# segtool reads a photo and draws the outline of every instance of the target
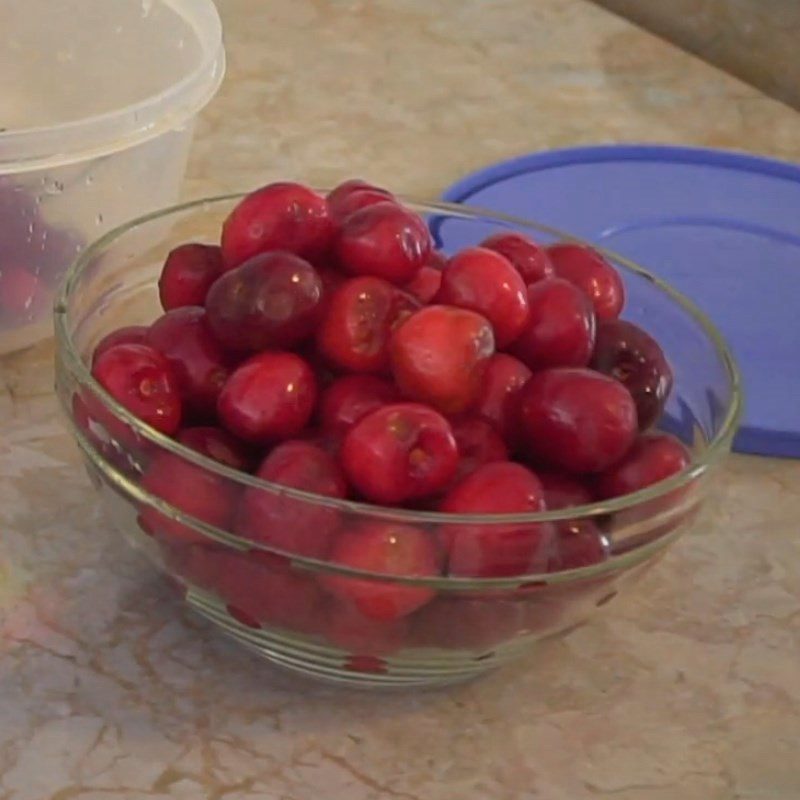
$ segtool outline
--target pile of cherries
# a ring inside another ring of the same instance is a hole
[[[529,513],[560,509],[634,492],[682,470],[690,455],[677,439],[653,429],[671,389],[673,375],[660,347],[644,330],[620,318],[625,288],[615,269],[595,250],[569,242],[543,247],[518,232],[500,232],[449,257],[435,249],[427,223],[383,189],[352,179],[323,196],[297,183],[275,183],[255,191],[237,204],[223,225],[220,246],[190,242],[170,252],[158,283],[164,314],[150,325],[122,328],[103,338],[93,353],[92,375],[117,401],[150,426],[213,459],[274,483],[333,498],[460,515]],[[162,449],[145,458],[141,486],[189,516],[279,551],[391,576],[505,577],[581,567],[608,558],[609,540],[592,521],[528,524],[464,520],[425,526],[342,512],[341,508],[254,487],[241,490],[223,477]],[[326,636],[356,652],[376,653],[404,636],[396,628],[428,605],[429,618],[448,613],[429,587],[332,573],[317,578],[292,571],[288,561],[259,549],[243,554],[217,545],[186,524],[143,505],[139,518],[142,528],[162,543],[174,568],[189,581],[215,590],[240,620],[318,632],[323,606]]]

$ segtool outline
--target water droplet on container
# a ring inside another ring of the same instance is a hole
[[[63,182],[45,177],[42,181],[45,195],[54,196],[63,193],[65,187]]]
[[[152,10],[153,4],[153,0],[142,0],[142,17],[148,17]]]
[[[104,223],[104,217],[102,213],[100,213],[96,215],[95,223],[98,227]]]
[[[89,186],[93,185],[94,181],[93,175],[90,174],[85,177],[85,186]]]

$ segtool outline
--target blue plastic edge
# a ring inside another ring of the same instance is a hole
[[[544,151],[510,158],[474,172],[448,187],[441,196],[444,201],[459,203],[489,185],[524,172],[534,172],[568,164],[600,163],[610,159],[636,161],[671,161],[680,163],[710,165],[739,169],[793,181],[800,181],[800,166],[788,162],[737,151],[681,146],[642,144],[626,145],[606,144]]]

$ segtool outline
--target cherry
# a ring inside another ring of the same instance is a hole
[[[537,471],[537,475],[544,489],[545,501],[548,510],[558,510],[591,503],[593,499],[592,494],[586,484],[572,476],[556,472]]]
[[[196,306],[186,306],[166,312],[151,325],[146,335],[146,344],[158,351],[167,359],[177,380],[181,396],[187,408],[204,417],[213,416],[219,394],[229,374],[228,359],[209,329],[205,310]]]
[[[412,617],[412,642],[414,646],[442,649],[469,650],[480,652],[489,651],[498,644],[511,639],[525,630],[525,603],[500,594],[496,597],[474,597],[467,595],[446,595],[438,597]]]
[[[154,456],[141,479],[142,489],[169,504],[172,508],[213,527],[226,530],[229,526],[237,498],[237,487],[230,481],[167,451],[159,451]],[[168,513],[163,513],[155,507],[142,505],[140,512],[140,517],[146,529],[171,544],[189,544],[210,542],[209,538],[201,531],[194,528],[191,523],[178,520]]]
[[[450,575],[475,577],[499,577],[545,571],[550,555],[552,535],[550,526],[538,523],[509,523],[493,524],[477,522],[473,524],[449,524],[442,527],[441,534],[448,553],[448,571]],[[517,514],[545,511],[544,491],[536,475],[522,465],[510,462],[495,462],[481,466],[450,490],[440,504],[440,511],[457,514]]]
[[[334,366],[354,372],[386,372],[389,366],[389,335],[399,321],[419,307],[417,300],[386,281],[375,277],[363,277],[348,280],[332,293],[328,301],[326,310],[318,329],[316,340],[319,352]]]
[[[224,274],[209,290],[206,302],[209,326],[222,344],[234,351],[252,352],[270,348],[293,347],[311,335],[315,328],[322,310],[323,284],[319,275],[308,262],[288,252],[270,252],[257,255]]]
[[[276,250],[287,251],[304,258],[312,258],[324,253],[330,242],[333,232],[333,225],[325,199],[309,188],[296,183],[280,182],[265,186],[251,193],[238,203],[223,224],[221,242],[223,258],[226,269],[232,269],[258,254]]]
[[[522,429],[530,455],[548,464],[573,473],[600,472],[623,457],[635,439],[637,424],[635,404],[628,390],[620,383],[602,374],[586,369],[554,368],[534,374],[521,392],[520,411]]]
[[[166,311],[185,306],[203,306],[210,288],[223,271],[222,253],[220,246],[195,243],[188,243],[175,248],[168,254],[158,282],[159,295],[162,306]]]
[[[380,407],[400,400],[399,392],[393,384],[386,380],[370,375],[347,375],[337,379],[322,392],[319,405],[319,420],[325,434],[335,437],[341,437],[358,421],[368,413]]]
[[[179,431],[176,437],[177,441],[195,451],[222,464],[244,472],[249,471],[252,461],[252,456],[248,448],[241,442],[226,431],[212,426],[187,427]]]
[[[216,578],[216,593],[227,603],[228,611],[234,619],[250,627],[259,627],[263,623],[301,633],[312,634],[320,632],[324,621],[324,595],[313,578],[285,569],[282,565],[276,566],[269,553],[254,551],[243,553],[230,551],[214,554],[217,561]]]
[[[441,271],[446,267],[449,257],[440,250],[432,250],[430,254],[426,265],[434,269]]]
[[[323,634],[334,646],[360,656],[388,656],[402,648],[406,640],[409,625],[407,616],[391,620],[375,619],[364,615],[352,603],[335,600],[329,605],[327,619]]]
[[[92,375],[109,394],[132,414],[160,432],[171,435],[179,429],[182,413],[182,406],[178,380],[166,358],[155,349],[142,344],[119,344],[108,349],[99,356],[92,367]]]
[[[598,324],[597,337],[591,363],[593,369],[611,376],[625,385],[631,393],[636,403],[640,430],[644,430],[652,426],[661,415],[672,387],[673,379],[672,371],[660,346],[649,334],[631,322],[620,320],[606,320]]]
[[[549,571],[572,569],[600,562],[607,558],[610,548],[609,542],[592,519],[559,520],[555,525],[557,536],[556,544],[548,566]],[[591,503],[593,499],[589,487],[574,477],[558,472],[536,472],[544,489],[547,510],[558,510]]]
[[[505,353],[497,353],[488,360],[485,372],[475,401],[472,408],[474,412],[491,422],[510,448],[516,445],[519,432],[519,392],[532,374],[530,369],[518,359]]]
[[[553,572],[584,567],[604,561],[610,556],[610,542],[593,521],[588,519],[560,521],[556,526],[558,537],[550,560],[548,564],[548,571]]]
[[[375,579],[326,574],[319,577],[323,587],[339,599],[351,603],[363,616],[376,620],[395,620],[408,615],[429,602],[436,595],[432,588],[392,582],[388,576],[405,577],[433,577],[439,575],[439,559],[433,538],[423,530],[408,525],[377,520],[365,520],[353,528],[339,534],[330,555],[331,562],[383,576]]]
[[[507,259],[492,250],[481,248],[466,248],[451,258],[442,274],[442,286],[436,298],[437,303],[470,309],[483,315],[492,325],[497,346],[503,348],[512,342],[521,333],[528,321],[529,313],[525,282]]]
[[[7,318],[16,322],[36,319],[47,307],[48,303],[48,295],[45,285],[41,279],[31,271],[19,266],[4,265],[0,267],[0,318]]]
[[[602,499],[616,497],[635,492],[668,478],[682,471],[691,463],[691,454],[682,442],[668,434],[652,432],[644,434],[639,437],[622,460],[597,476],[594,486],[597,496]]]
[[[253,540],[293,555],[321,559],[326,557],[331,539],[339,525],[339,510],[309,500],[290,497],[275,489],[248,487],[245,491],[236,525],[237,532]],[[347,485],[342,471],[331,455],[311,442],[293,439],[278,445],[262,462],[256,473],[257,477],[269,482],[332,498],[345,498],[347,493]]]
[[[408,398],[430,404],[448,415],[462,412],[474,402],[478,394],[488,360],[494,352],[494,339],[491,325],[485,317],[471,310],[441,305],[426,306],[408,317],[395,329],[390,342],[390,350],[393,375],[400,390]]]
[[[417,299],[423,305],[431,302],[439,291],[442,284],[443,272],[438,268],[427,264],[421,268],[413,278],[409,282],[404,285],[403,289]]]
[[[458,482],[484,464],[499,461],[507,461],[509,456],[507,448],[504,441],[489,422],[479,417],[467,416],[456,419],[451,422],[452,431],[458,448],[459,460],[454,482]]]
[[[385,504],[397,504],[434,494],[445,487],[454,476],[458,460],[458,450],[451,428],[446,419],[432,409],[416,403],[398,403],[384,406],[366,415],[351,427],[344,439],[341,452],[341,462],[350,483],[369,500]]]
[[[102,338],[99,343],[95,346],[92,356],[92,364],[94,364],[102,353],[111,348],[119,344],[145,344],[148,327],[143,325],[132,325],[119,328],[112,331]]]
[[[417,215],[393,202],[380,202],[361,209],[351,214],[343,223],[335,244],[335,252],[339,263],[344,271],[353,275],[373,275],[401,285],[411,280],[426,262],[431,251],[432,245],[430,234],[424,221]]]
[[[565,243],[548,246],[547,252],[555,268],[556,275],[569,281],[585,292],[592,302],[598,321],[616,318],[622,310],[625,299],[624,285],[617,271],[596,251],[586,246]]]
[[[267,352],[252,357],[234,370],[223,387],[217,403],[218,415],[224,427],[241,439],[262,444],[294,437],[307,425],[313,411],[317,394],[316,378],[309,365],[300,357],[291,353]]]
[[[550,367],[583,367],[589,363],[595,340],[595,317],[591,303],[585,294],[571,283],[559,278],[546,278],[528,287],[527,294],[530,311],[529,321],[513,345],[512,352],[532,370],[538,370]]]
[[[177,576],[190,585],[209,591],[215,590],[220,565],[219,554],[224,551],[226,546],[209,539],[203,541],[167,540],[161,540],[162,554],[166,568],[170,576]],[[139,521],[140,526],[147,525],[140,516]]]
[[[372,185],[360,179],[353,179],[344,182],[331,191],[327,196],[327,201],[331,216],[335,221],[341,223],[351,214],[360,209],[381,202],[394,202],[394,196],[386,190]]]
[[[314,266],[322,283],[323,289],[323,298],[332,293],[342,285],[348,278],[343,275],[333,266],[326,264],[318,264]]]
[[[522,234],[514,232],[498,232],[490,236],[481,243],[480,247],[492,250],[505,257],[514,267],[518,271],[527,286],[545,278],[551,277],[556,273],[546,250],[535,243],[528,237]]]

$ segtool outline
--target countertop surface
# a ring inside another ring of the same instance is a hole
[[[0,362],[0,800],[186,798],[285,800],[539,800],[796,800],[800,795],[800,543],[800,463],[736,457],[726,466],[720,486],[721,502],[710,527],[682,539],[642,583],[591,624],[486,678],[448,690],[379,696],[316,686],[285,676],[224,640],[184,610],[159,577],[109,529],[59,418],[51,391],[51,345],[44,345]],[[231,67],[223,91],[201,117],[186,187],[187,196],[224,191],[289,176],[324,184],[359,174],[414,195],[435,195],[449,182],[486,162],[539,148],[608,141],[660,141],[728,147],[800,160],[799,114],[583,0],[295,0],[291,3],[220,0]]]

